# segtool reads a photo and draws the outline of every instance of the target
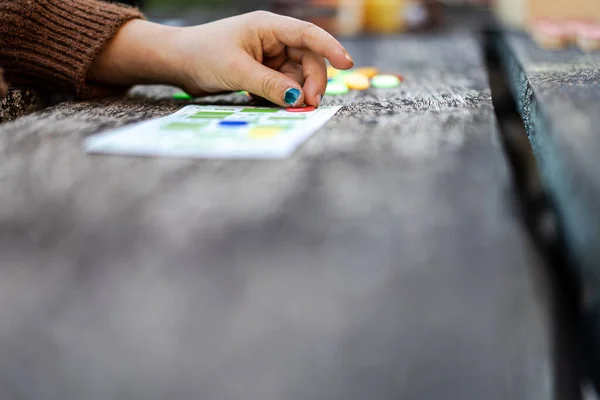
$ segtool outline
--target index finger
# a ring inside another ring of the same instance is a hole
[[[333,67],[345,70],[354,67],[354,62],[351,57],[345,49],[334,37],[324,30],[311,23],[273,14],[273,21],[269,21],[269,28],[279,42],[289,47],[296,48],[305,48],[310,50],[320,56],[327,58]]]

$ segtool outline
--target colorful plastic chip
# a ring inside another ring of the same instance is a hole
[[[330,79],[336,78],[340,73],[341,72],[333,67],[329,66],[327,69],[327,77]]]
[[[370,79],[365,76],[361,74],[353,73],[345,77],[344,82],[347,87],[352,90],[357,90],[361,91],[369,89],[370,85]]]
[[[180,100],[191,100],[192,98],[190,95],[182,91],[180,91],[173,94],[173,99]]]
[[[339,82],[343,83],[345,78],[349,75],[353,73],[352,71],[348,71],[340,70],[337,75],[333,78],[332,79],[333,82]]]
[[[291,107],[286,109],[287,112],[294,113],[302,113],[315,111],[315,107],[311,106],[306,106],[304,107],[296,107],[298,108]]]
[[[401,83],[401,80],[397,76],[393,75],[378,75],[373,77],[371,81],[372,86],[375,88],[389,89],[398,87]]]
[[[363,75],[370,79],[379,74],[379,72],[377,68],[373,67],[364,67],[362,68],[358,68],[358,69],[354,71],[359,74]]]
[[[332,83],[328,83],[325,94],[327,95],[334,96],[347,94],[349,92],[349,88],[344,84],[339,82],[330,82]]]

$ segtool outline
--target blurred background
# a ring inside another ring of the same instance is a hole
[[[433,29],[442,25],[444,21],[444,8],[450,6],[470,6],[485,7],[489,5],[488,0],[285,0],[123,0],[123,2],[141,7],[150,18],[164,22],[165,19],[175,25],[186,25],[202,23],[245,12],[261,9],[295,17],[312,22],[339,36],[354,36],[364,34],[391,34],[408,31],[419,31]]]

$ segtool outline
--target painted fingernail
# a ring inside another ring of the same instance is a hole
[[[320,106],[323,96],[320,94],[319,93],[316,97],[316,104],[317,108]]]
[[[297,102],[301,96],[301,93],[299,89],[295,88],[291,88],[286,91],[284,96],[284,100],[286,104],[292,106],[296,105]]]
[[[344,51],[344,55],[346,59],[347,60],[353,64],[354,64],[354,62],[352,58],[349,53],[345,50]]]

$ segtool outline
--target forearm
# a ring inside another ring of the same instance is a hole
[[[139,84],[160,84],[179,85],[181,80],[178,74],[179,53],[175,49],[173,42],[173,37],[180,28],[175,28],[140,20],[132,20],[124,25],[93,62],[88,72],[87,79],[91,82],[103,84],[129,86]]]
[[[72,92],[84,97],[107,92],[107,88],[89,86],[85,78],[93,61],[119,29],[128,21],[142,17],[141,13],[134,9],[94,0],[0,0],[0,66],[5,69],[5,78],[11,85],[41,88],[62,92]]]

